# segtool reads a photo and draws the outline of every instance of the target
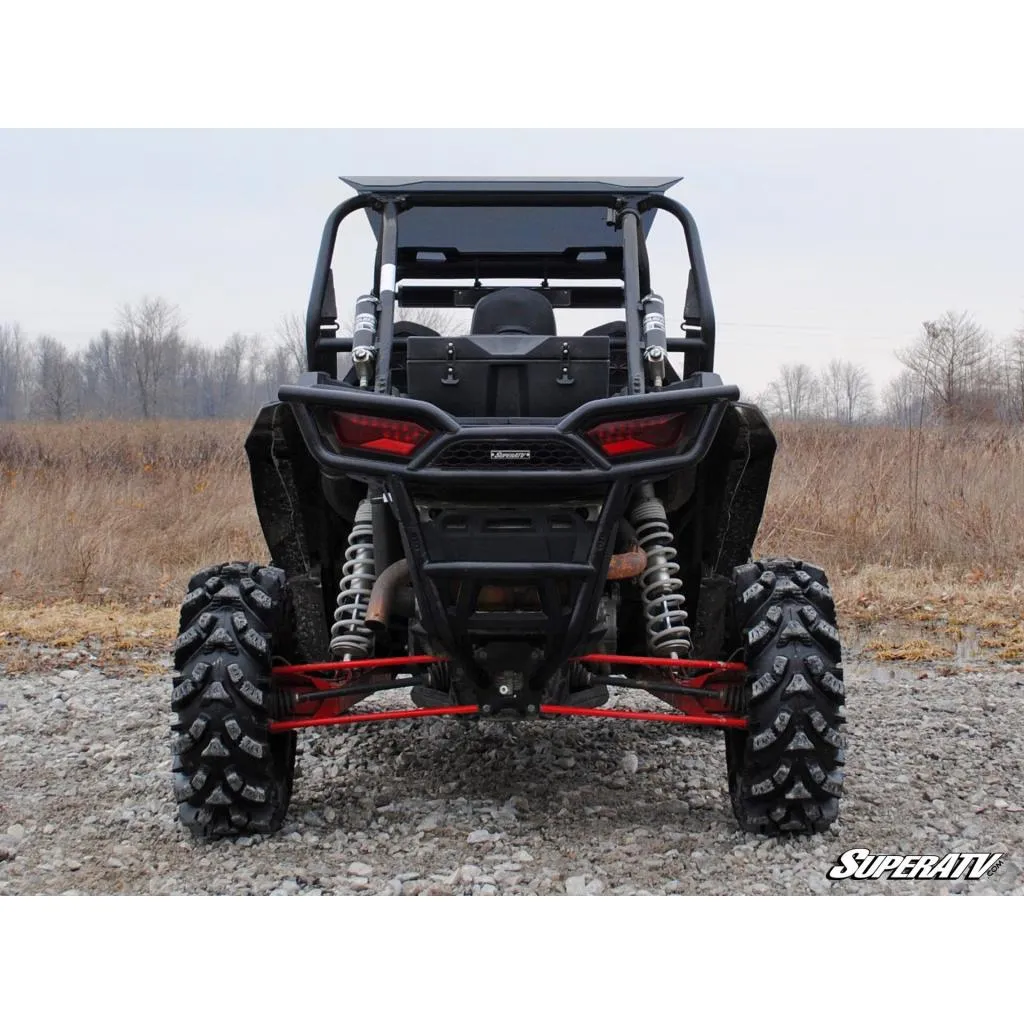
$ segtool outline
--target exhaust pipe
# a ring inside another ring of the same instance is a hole
[[[398,589],[409,580],[408,561],[403,558],[393,563],[377,576],[370,593],[367,611],[364,621],[366,626],[375,631],[384,630],[387,626]],[[611,556],[607,580],[612,581],[634,578],[641,574],[647,566],[647,555],[637,544],[631,550]],[[489,586],[482,589],[480,597],[481,604],[501,605],[512,600],[512,588]]]
[[[387,627],[397,589],[404,583],[408,581],[409,571],[407,560],[403,558],[393,563],[377,576],[370,593],[365,623],[371,630],[380,631]]]
[[[632,548],[626,552],[612,555],[607,576],[608,581],[614,581],[633,578],[641,574],[647,566],[647,556],[645,552],[638,544],[634,544]]]

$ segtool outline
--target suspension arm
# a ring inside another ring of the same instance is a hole
[[[407,656],[281,666],[274,668],[273,677],[281,687],[301,690],[292,699],[298,702],[318,705],[311,713],[299,713],[295,707],[270,724],[270,731],[277,732],[316,726],[343,725],[426,717],[433,715],[486,716],[478,705],[461,705],[345,714],[346,709],[364,696],[379,690],[403,688],[415,685],[421,678],[414,675],[381,682],[355,682],[381,668],[398,670],[414,666],[444,663],[447,658],[431,655]],[[570,715],[724,728],[747,728],[747,720],[721,701],[723,693],[710,688],[710,683],[730,681],[721,677],[746,672],[745,664],[732,662],[595,654],[573,660],[584,663],[603,663],[703,671],[686,680],[687,685],[652,682],[620,676],[609,677],[608,683],[646,690],[678,708],[677,712],[654,712],[599,708],[579,708],[557,705],[540,705],[541,717]],[[335,679],[317,678],[326,673]],[[348,676],[339,684],[338,675]]]

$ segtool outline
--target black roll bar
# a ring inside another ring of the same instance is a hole
[[[650,194],[631,207],[624,195],[613,193],[552,193],[442,191],[404,196],[359,194],[339,204],[328,216],[322,235],[306,317],[307,368],[311,371],[335,375],[335,351],[320,349],[322,310],[329,283],[330,269],[340,221],[354,212],[372,206],[385,212],[376,262],[377,285],[382,266],[397,264],[397,217],[401,210],[416,206],[580,206],[613,208],[621,215],[624,234],[624,276],[631,394],[643,392],[642,366],[639,370],[639,387],[633,386],[640,346],[639,302],[640,276],[639,215],[654,207],[671,213],[683,227],[699,309],[699,323],[686,331],[688,340],[698,338],[703,344],[699,354],[699,369],[710,373],[714,370],[715,317],[698,229],[690,211],[679,202],[661,194]],[[381,295],[381,318],[378,327],[377,389],[388,386],[395,300],[394,291],[386,300]],[[388,261],[385,246],[390,246],[391,257]]]
[[[336,369],[336,357],[331,353],[316,351],[321,332],[321,314],[327,290],[336,238],[341,221],[353,212],[370,206],[374,201],[374,197],[369,195],[356,195],[338,205],[329,215],[323,229],[306,316],[307,369],[313,372],[326,372],[333,376]]]
[[[391,362],[395,316],[395,306],[397,262],[397,207],[395,201],[389,201],[384,204],[380,242],[378,248],[378,272],[375,284],[380,306],[380,311],[377,328],[377,351],[375,391],[380,394],[390,394]]]
[[[624,311],[626,327],[626,347],[628,378],[627,389],[629,394],[643,394],[645,390],[641,350],[642,344],[640,314],[639,247],[639,214],[635,208],[626,208],[621,213],[620,224],[623,235],[623,270],[625,293]]]
[[[641,213],[651,208],[662,209],[673,214],[683,227],[695,287],[700,311],[700,337],[704,344],[699,369],[706,372],[714,372],[715,336],[716,332],[715,317],[706,268],[698,228],[690,211],[679,202],[666,196],[653,194],[640,201],[638,208]]]

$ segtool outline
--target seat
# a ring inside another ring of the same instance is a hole
[[[627,331],[625,320],[621,320],[603,324],[585,331],[583,336],[607,336],[613,338],[625,338]]]
[[[553,307],[546,297],[528,288],[506,287],[481,298],[475,305],[472,318],[470,333],[484,335],[514,334],[551,336],[557,334]]]
[[[438,332],[430,328],[411,321],[403,320],[395,322],[393,329],[393,337],[407,337],[411,336],[428,337],[439,337]]]

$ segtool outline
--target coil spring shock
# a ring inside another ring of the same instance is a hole
[[[647,630],[649,651],[655,657],[686,657],[691,649],[691,631],[686,624],[688,616],[685,607],[685,597],[681,592],[683,584],[678,575],[680,567],[674,560],[678,551],[672,546],[674,538],[669,529],[664,505],[654,494],[652,485],[648,484],[642,488],[640,500],[631,508],[630,521],[636,531],[638,542],[647,555],[647,567],[640,577],[641,594]]]
[[[372,508],[370,499],[363,499],[358,505],[348,541],[331,632],[330,648],[333,653],[344,655],[345,660],[354,657],[367,657],[372,653],[373,635],[365,623],[370,594],[375,580],[375,557],[373,541]]]

